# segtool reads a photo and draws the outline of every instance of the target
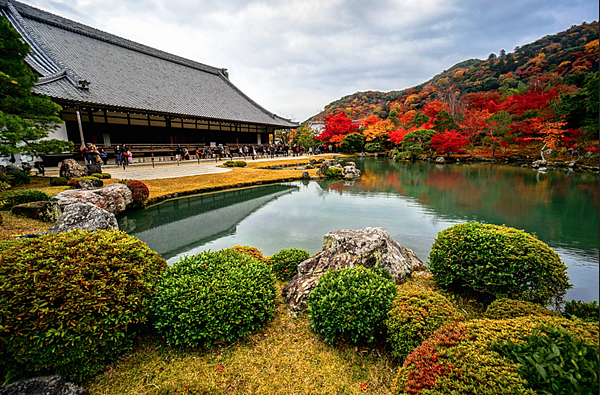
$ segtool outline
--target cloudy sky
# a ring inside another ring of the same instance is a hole
[[[421,83],[457,63],[470,58],[486,59],[491,52],[498,54],[502,48],[511,53],[516,46],[526,44],[544,36],[568,29],[572,25],[599,20],[598,0],[226,0],[21,0],[30,5],[137,42],[216,67],[229,69],[230,79],[235,85],[268,110],[296,121],[302,121],[322,110],[325,105],[346,95],[365,90],[391,91],[405,89]]]

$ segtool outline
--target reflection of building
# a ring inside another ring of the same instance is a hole
[[[204,244],[235,232],[236,226],[252,213],[270,201],[299,189],[298,186],[282,185],[267,186],[222,192],[172,200],[153,206],[145,210],[124,216],[119,221],[121,229],[139,238],[148,244],[151,249],[159,253],[166,259],[199,245]]]
[[[265,144],[276,129],[295,128],[297,124],[273,114],[260,106],[238,89],[230,82],[227,70],[202,64],[142,45],[12,0],[0,0],[0,14],[7,18],[32,49],[25,61],[40,77],[33,91],[48,96],[63,107],[61,116],[65,122],[53,137],[74,141],[77,148],[83,140],[108,147],[117,143],[132,145],[134,154],[145,155],[172,152],[173,145],[202,146],[212,143],[247,144]]]

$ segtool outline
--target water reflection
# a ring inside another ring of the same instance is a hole
[[[236,226],[255,211],[274,199],[298,190],[298,186],[284,185],[274,185],[258,188],[250,188],[176,199],[161,203],[144,210],[119,217],[119,224],[120,229],[138,237],[166,259],[212,241],[235,233]]]

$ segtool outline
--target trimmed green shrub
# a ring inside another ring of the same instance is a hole
[[[11,188],[11,185],[9,183],[2,181],[0,181],[0,192],[2,192]]]
[[[36,190],[18,190],[16,191],[11,191],[3,192],[0,196],[0,208],[4,210],[8,210],[14,206],[21,204],[39,201],[43,201],[54,200],[51,196],[43,192]]]
[[[8,183],[14,186],[26,184],[30,184],[31,183],[31,179],[26,173],[20,172],[13,172],[15,173],[11,173],[7,174],[7,179]]]
[[[343,169],[338,167],[329,167],[325,172],[325,176],[328,178],[340,178],[342,173]]]
[[[148,200],[149,194],[149,190],[145,183],[137,180],[129,180],[126,185],[132,192],[133,203],[143,203]]]
[[[363,147],[365,143],[365,137],[360,133],[350,133],[344,137],[340,144],[340,148],[343,153],[348,154],[352,154],[358,152],[362,152]]]
[[[40,374],[57,373],[68,379],[79,381],[95,373],[129,348],[135,335],[135,327],[146,322],[150,309],[151,299],[156,283],[167,266],[166,261],[138,239],[119,231],[107,231],[85,232],[76,230],[70,232],[44,235],[38,238],[27,239],[5,249],[0,256],[0,353],[0,370],[17,377],[29,372]]]
[[[429,257],[429,267],[437,282],[443,286],[472,292],[478,298],[491,301],[497,298],[508,298],[528,301],[545,306],[549,304],[557,307],[561,305],[567,290],[571,287],[566,271],[567,267],[553,250],[535,237],[523,231],[508,227],[470,222],[455,225],[440,232],[434,242]]]
[[[228,248],[228,250],[233,250],[241,254],[247,255],[260,261],[264,263],[268,263],[268,259],[263,256],[262,251],[254,247],[246,246],[240,246],[239,245],[232,247]]]
[[[299,263],[309,258],[310,255],[308,251],[302,249],[293,248],[289,249],[283,249],[270,257],[269,258],[269,262],[276,277],[284,281],[289,281],[293,276],[297,274],[297,268]]]
[[[365,152],[372,153],[382,152],[383,145],[381,142],[368,142],[370,143],[366,143],[364,148]]]
[[[248,164],[244,161],[227,161],[223,163],[224,166],[229,167],[246,167],[247,165]]]
[[[64,177],[53,177],[55,178],[51,178],[49,183],[51,187],[52,186],[66,186],[68,183],[68,179]]]
[[[94,173],[89,176],[94,177],[95,177],[99,179],[110,179],[111,177],[112,176],[108,173]]]
[[[599,307],[597,301],[589,302],[584,302],[580,300],[574,300],[572,301],[566,301],[564,308],[564,315],[568,318],[576,317],[586,322],[599,322]]]
[[[546,316],[525,316],[506,320],[476,320],[446,323],[436,331],[410,354],[399,369],[391,390],[391,395],[420,393],[429,394],[482,394],[486,395],[507,394],[537,394],[528,385],[526,378],[522,376],[518,370],[522,365],[502,356],[491,348],[492,344],[511,340],[519,343],[539,327],[545,325],[564,329],[575,337],[587,343],[598,344],[598,325],[569,320],[562,317]]]
[[[312,331],[322,335],[325,342],[331,345],[341,342],[364,343],[373,343],[385,338],[385,320],[396,294],[396,287],[391,281],[375,271],[360,266],[329,271],[319,279],[318,285],[310,294],[308,300]]]
[[[560,316],[560,314],[554,311],[545,308],[537,304],[529,302],[505,298],[501,298],[494,301],[488,306],[484,314],[484,318],[495,319],[504,319],[515,318],[529,315],[546,316]]]
[[[183,258],[168,269],[160,282],[152,304],[156,319],[155,326],[158,331],[166,336],[167,342],[171,345],[209,346],[216,341],[230,342],[260,328],[270,320],[275,312],[274,300],[276,296],[275,280],[268,266],[251,257],[232,250],[223,250],[214,252],[209,251]]]
[[[517,344],[510,340],[492,345],[491,349],[521,365],[517,370],[528,383],[528,387],[539,393],[583,395],[595,395],[599,393],[599,379],[598,375],[599,367],[598,346],[581,341],[564,330],[551,327],[543,327],[536,330],[521,343]]]
[[[388,313],[386,324],[388,332],[388,341],[392,347],[392,356],[399,359],[403,359],[409,354],[435,331],[445,323],[451,321],[457,321],[463,318],[447,298],[439,293],[415,286],[407,286],[398,290],[398,293],[391,309]]]

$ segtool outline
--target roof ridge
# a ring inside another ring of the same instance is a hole
[[[27,18],[95,39],[148,55],[213,74],[221,74],[224,69],[211,66],[191,60],[148,46],[133,41],[95,28],[57,15],[17,1],[9,0],[4,0],[0,3],[12,3],[21,15]]]

